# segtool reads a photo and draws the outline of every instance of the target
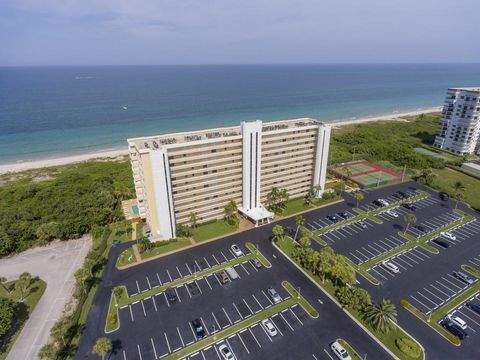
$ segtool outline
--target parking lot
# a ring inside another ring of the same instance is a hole
[[[218,347],[225,343],[234,352],[237,359],[333,359],[328,345],[337,337],[346,338],[359,353],[368,355],[369,359],[385,359],[390,357],[318,289],[271,246],[271,238],[273,223],[209,243],[125,270],[119,271],[114,268],[114,261],[109,258],[104,280],[98,291],[81,341],[77,359],[91,358],[91,345],[103,332],[104,323],[97,320],[105,318],[112,286],[125,285],[130,296],[151,289],[235,258],[229,247],[234,243],[238,244],[246,255],[245,240],[255,243],[272,264],[272,268],[256,269],[248,260],[234,267],[240,277],[223,286],[215,274],[198,278],[191,282],[174,288],[179,300],[170,304],[163,293],[147,298],[120,309],[120,329],[109,335],[113,342],[114,350],[109,359],[160,359],[198,341],[191,327],[191,320],[200,318],[209,336],[245,321],[272,305],[266,290],[273,286],[284,299],[288,296],[281,284],[284,279],[301,288],[301,293],[320,313],[319,319],[312,319],[297,305],[269,315],[278,331],[277,337],[269,337],[258,322],[234,332],[224,339],[220,339],[190,355],[190,359],[219,359]],[[475,358],[476,348],[469,343],[455,348],[398,305],[401,299],[406,299],[427,315],[469,287],[452,275],[459,270],[462,264],[475,264],[480,258],[480,246],[478,234],[480,228],[478,219],[451,231],[457,239],[448,241],[451,246],[446,249],[430,243],[439,249],[439,254],[435,255],[418,246],[389,258],[401,271],[394,275],[377,264],[367,271],[382,283],[377,287],[358,276],[360,285],[368,290],[374,299],[388,298],[397,305],[399,324],[421,342],[427,352],[428,358],[442,359],[459,358]],[[378,215],[383,225],[367,220],[365,229],[353,223],[320,236],[336,251],[345,255],[359,265],[403,245],[406,240],[397,234],[406,227],[403,215],[410,211],[401,206],[395,210],[399,216],[393,217],[385,213]],[[455,221],[454,204],[439,200],[437,194],[433,193],[431,197],[415,202],[417,225],[431,231],[437,226]],[[352,208],[357,205],[352,195],[346,195],[343,202],[305,213],[306,226],[312,230],[323,228],[329,224],[328,215],[344,212],[354,214]],[[370,191],[362,191],[365,197],[360,206],[368,208],[376,198],[391,200],[389,196],[396,190],[412,193],[421,186],[413,182]],[[295,229],[294,217],[280,221],[282,225]],[[455,311],[464,311],[463,306]],[[314,242],[312,246],[321,247]]]
[[[465,329],[469,336],[465,341],[474,343],[480,339],[480,314],[469,308],[466,304],[471,301],[480,303],[480,293],[476,293],[448,314],[447,316],[455,317],[459,317],[466,322],[467,328]]]

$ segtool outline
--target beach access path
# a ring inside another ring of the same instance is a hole
[[[13,173],[34,169],[57,166],[61,166],[94,159],[109,158],[116,158],[128,155],[128,149],[125,143],[125,148],[107,151],[101,151],[76,155],[66,156],[62,156],[55,158],[20,162],[4,164],[0,164],[0,174]],[[325,119],[319,119],[329,124],[335,127],[347,125],[378,121],[398,120],[402,120],[403,117],[414,116],[441,111],[442,107],[438,106],[424,109],[419,109],[415,111],[403,112],[395,112],[378,116],[333,120]]]
[[[47,342],[51,328],[57,319],[61,316],[65,306],[72,297],[74,285],[74,272],[82,266],[85,257],[91,246],[91,240],[89,236],[85,236],[77,240],[61,241],[56,241],[45,247],[36,247],[11,257],[0,259],[0,276],[4,276],[9,280],[15,280],[23,271],[39,277],[47,283],[46,290],[24,326],[6,360],[29,359],[37,359],[38,350]]]

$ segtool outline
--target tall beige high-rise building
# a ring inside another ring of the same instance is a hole
[[[197,215],[199,223],[223,217],[225,205],[232,199],[236,202],[241,213],[256,223],[271,219],[273,215],[262,204],[273,187],[287,190],[291,198],[303,196],[315,185],[320,185],[319,197],[323,193],[327,166],[331,127],[311,118],[289,120],[268,122],[257,121],[246,121],[237,126],[128,139],[131,161],[140,216],[146,220],[150,227],[153,240],[173,238],[178,224],[189,224],[191,212]]]

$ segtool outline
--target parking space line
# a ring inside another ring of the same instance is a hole
[[[134,322],[133,314],[132,309],[130,304],[129,307],[132,323],[133,322]]]
[[[445,299],[442,298],[438,296],[426,288],[424,287],[423,289],[433,296],[440,300],[442,303],[445,302]]]
[[[211,254],[215,261],[216,261],[217,265],[221,264],[220,263],[217,259],[214,254]]]
[[[273,342],[272,338],[270,336],[267,332],[262,325],[259,324],[258,326],[260,327],[267,336],[270,341]]]
[[[361,262],[363,261],[356,256],[350,252],[348,253],[351,255],[359,261],[360,264]]]
[[[265,296],[270,303],[270,304],[274,304],[273,303],[269,296],[268,297],[264,291],[263,289],[262,291],[263,295]]]
[[[146,278],[149,288],[150,290],[152,288],[148,277],[147,275]]]
[[[244,302],[248,308],[251,313],[251,314],[255,314],[254,313],[244,298],[242,298]]]
[[[388,249],[386,249],[377,243],[374,243],[374,245],[379,247],[379,248],[383,250],[382,254],[383,253],[384,253],[388,251]],[[372,247],[371,245],[368,246]]]
[[[261,308],[262,310],[264,308],[261,304],[257,299],[253,293],[252,296]]]
[[[447,274],[447,276],[448,276],[454,280],[458,283],[462,284],[462,286],[461,287],[457,285],[457,287],[462,288],[460,289],[464,289],[469,286],[463,282],[452,275],[451,274]]]
[[[457,285],[458,284],[453,283],[444,277],[441,278],[444,280],[455,287],[461,290],[462,288]],[[447,275],[450,275],[453,279],[457,280],[454,277],[449,274]]]
[[[442,283],[437,280],[436,279],[436,283],[441,286],[442,286],[446,289],[450,291],[454,294],[458,293],[457,292],[453,290],[446,286]]]
[[[247,275],[251,275],[250,274],[244,266],[245,265],[241,264],[239,265],[244,269],[247,274]]]
[[[178,327],[176,328],[177,330],[177,332],[179,336],[182,343],[182,346],[185,347],[185,344],[180,332]]]
[[[409,296],[419,303],[424,307],[429,310],[429,311],[426,313],[431,312],[431,308],[413,296],[411,295]]]
[[[209,269],[211,266],[205,257],[203,257],[204,260],[208,267]]]
[[[206,331],[209,336],[210,334],[210,333],[208,329],[205,325],[205,323],[202,317],[200,317],[201,323],[202,321],[203,326]]]
[[[140,301],[141,303],[144,315],[146,318],[146,313],[144,305],[143,300]]]
[[[223,306],[222,309],[231,325],[233,324],[233,323],[227,313],[225,309],[224,308]]]
[[[191,276],[192,274],[192,272],[187,262],[186,264],[185,264],[188,271]]]
[[[394,249],[393,248],[392,246],[384,242],[383,240],[379,239],[378,241],[380,242],[390,250]]]
[[[214,319],[218,326],[218,329],[221,330],[222,328],[219,323],[213,312],[211,312],[212,315]]]
[[[232,346],[230,344],[228,340],[229,339],[225,339],[227,343],[229,348],[233,354],[234,358],[234,359],[238,359],[238,358],[234,351]]]
[[[242,338],[240,333],[237,333],[237,335],[239,338],[242,344],[247,352],[247,354],[250,354],[250,352],[248,348],[244,342]]]
[[[202,268],[197,261],[198,260],[194,260],[194,262],[196,266],[198,269],[198,270],[195,269],[195,266],[194,269],[194,274],[196,271],[201,271],[202,269]]]
[[[232,304],[242,320],[243,318],[243,317],[241,313],[240,313],[238,309],[234,303],[232,303]]]
[[[202,290],[197,280],[194,280],[195,283],[200,292],[200,294],[203,294]]]
[[[156,274],[157,278],[159,282],[159,285],[162,286],[162,282],[157,272]]]
[[[252,336],[253,337],[260,348],[262,347],[260,343],[251,330],[250,326],[248,329],[248,330]],[[253,327],[256,325],[251,326]]]
[[[447,296],[448,300],[449,299],[452,297],[448,294],[447,294],[443,291],[438,288],[432,284],[430,284],[431,288],[432,286],[433,288],[446,296]]]
[[[426,261],[424,260],[431,257],[427,255],[418,250],[418,249],[419,248],[415,247],[411,249],[411,252],[415,251],[415,252],[420,254],[421,255],[425,257],[425,259],[422,259],[420,256],[419,259],[420,259],[424,261]],[[414,253],[413,255],[415,255]]]
[[[191,329],[194,341],[198,338],[197,337],[196,332],[195,334],[192,324],[191,326],[191,322],[188,322],[190,329]],[[203,323],[204,329],[205,327]]]
[[[409,260],[413,262],[418,265],[420,263],[418,262],[407,255],[408,254],[410,254],[410,251],[407,251],[403,253],[403,256],[407,258]]]
[[[205,280],[211,291],[212,290],[213,290],[211,285],[210,284],[208,280],[208,277],[207,276],[203,278],[205,279]]]
[[[166,341],[169,352],[170,354],[171,352],[171,350],[167,335],[164,331],[164,334]]]
[[[229,261],[227,257],[226,257],[222,251],[220,251],[220,252],[224,258],[226,263],[227,262]]]
[[[188,285],[187,283],[184,287],[185,287],[190,298],[192,298],[192,296],[189,290]]]
[[[405,270],[406,270],[408,269],[399,263],[401,262],[398,262],[396,257],[394,257],[390,259],[390,262],[394,263],[396,265],[402,269]]]
[[[375,255],[366,249],[364,248],[366,247],[362,247],[363,251],[364,250],[372,256],[372,258],[374,258],[378,256],[378,255],[379,254]]]
[[[177,297],[179,301],[180,302],[181,302],[181,298],[179,296],[177,289],[177,287],[174,288],[174,289],[176,293]]]
[[[153,338],[151,338],[151,343],[154,351],[155,359],[159,358],[158,357],[154,343]]]
[[[465,317],[474,323],[478,326],[480,326],[480,323],[479,323],[466,314],[460,310],[460,308],[455,311],[458,312],[464,317]],[[474,329],[469,326],[469,328],[475,332],[477,332]]]
[[[283,336],[284,336],[278,325],[274,320],[274,317],[278,315],[279,314],[276,314],[274,315],[270,318],[271,320],[274,324],[277,329],[283,338]]]
[[[167,268],[166,270],[167,274],[170,280],[171,283],[173,281],[171,276]]]
[[[138,292],[139,293],[141,293],[138,281],[136,279],[135,281],[137,286]]]
[[[303,324],[303,323],[298,317],[292,309],[293,308],[289,308],[290,311],[294,316],[300,323],[302,326]]]
[[[282,313],[279,313],[279,314],[291,330],[291,331],[295,331],[294,330],[293,328],[290,324],[285,318]]]
[[[434,306],[434,307],[438,305],[437,303],[433,301],[429,298],[422,294],[421,292],[417,291],[417,294],[421,296],[429,302],[435,305]],[[433,308],[429,307],[427,308],[431,309]]]
[[[137,348],[140,360],[143,360],[139,345],[137,343]]]

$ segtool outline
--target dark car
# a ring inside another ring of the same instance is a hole
[[[414,211],[418,208],[414,205],[409,203],[403,203],[402,206],[407,209],[410,210]]]
[[[437,239],[432,240],[433,242],[442,247],[445,248],[445,249],[450,247],[450,244],[447,242],[443,240],[437,238]]]
[[[330,215],[326,216],[327,219],[335,223],[340,221],[340,220],[337,216],[333,215]]]
[[[414,228],[421,232],[425,232],[424,233],[426,232],[426,228],[420,225],[416,225],[412,227],[414,227]]]
[[[446,318],[440,322],[442,326],[451,333],[456,336],[461,340],[466,339],[464,338],[468,337],[468,333],[465,331],[459,326],[454,323],[450,320]]]
[[[440,199],[444,201],[445,201],[449,200],[449,196],[448,194],[444,192],[440,192],[439,195]]]
[[[401,191],[397,191],[396,193],[403,198],[406,199],[409,197],[405,192]]]
[[[466,305],[467,307],[478,314],[480,314],[480,303],[474,300],[467,302]]]
[[[205,330],[201,321],[198,318],[191,321],[191,323],[197,337],[198,338],[203,338],[205,335]]]
[[[376,200],[375,199],[372,203],[377,206],[379,207],[383,207],[384,206],[380,201]]]
[[[339,212],[338,215],[344,219],[349,219],[353,217],[355,217],[351,214],[346,212]]]
[[[177,299],[177,295],[174,289],[170,288],[167,288],[165,292],[165,294],[167,298],[168,301],[171,302],[171,303],[176,301]]]

